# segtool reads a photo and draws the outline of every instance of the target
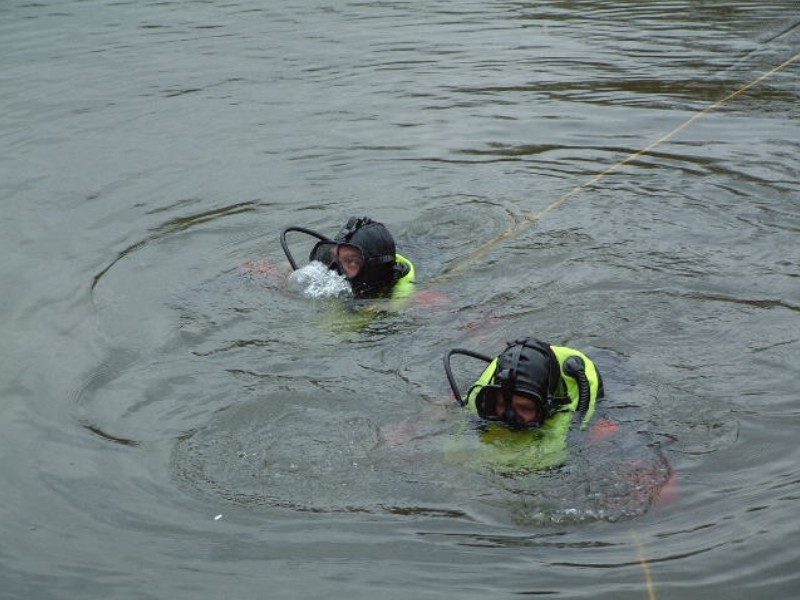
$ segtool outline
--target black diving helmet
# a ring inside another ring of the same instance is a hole
[[[488,420],[501,421],[514,427],[534,428],[539,427],[564,403],[555,397],[559,383],[560,375],[559,364],[553,352],[548,344],[531,338],[523,338],[510,343],[504,352],[498,356],[496,369],[490,384],[481,387],[476,391],[475,404],[478,414]],[[515,408],[513,401],[514,396],[521,396],[532,401],[526,409]]]

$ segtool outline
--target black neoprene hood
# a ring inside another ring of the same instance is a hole
[[[533,397],[546,402],[555,392],[558,384],[559,372],[558,362],[547,344],[534,339],[527,338],[521,340],[517,340],[506,349],[498,358],[496,378],[502,379],[511,378],[515,392]]]

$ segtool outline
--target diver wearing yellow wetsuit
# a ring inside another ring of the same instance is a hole
[[[287,246],[285,237],[287,232],[295,231],[311,235],[319,240],[311,251],[309,257],[310,261],[319,261],[348,279],[356,297],[362,298],[389,297],[396,300],[408,297],[413,291],[415,280],[415,269],[411,261],[396,252],[396,246],[393,237],[384,225],[367,217],[352,217],[333,239],[303,227],[289,227],[282,233],[281,243],[292,268],[296,270],[298,266]]]
[[[452,350],[445,356],[445,371],[454,394],[460,404],[490,423],[482,430],[481,439],[487,444],[482,447],[482,460],[497,467],[541,469],[561,465],[568,455],[567,438],[575,417],[580,428],[587,426],[593,417],[597,401],[604,396],[602,379],[595,365],[589,357],[580,351],[563,346],[556,346],[531,338],[523,338],[508,344],[506,348],[496,359],[461,348]],[[462,397],[451,370],[450,359],[455,354],[462,354],[489,363],[479,378],[468,391],[466,397]]]

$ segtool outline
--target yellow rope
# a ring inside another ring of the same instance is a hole
[[[656,600],[656,593],[650,568],[646,558],[644,546],[635,532],[633,535],[637,548],[637,554],[640,564],[641,564],[645,574],[645,579],[647,587],[649,600]]]
[[[492,238],[443,274],[448,275],[460,272],[477,259],[482,258],[495,246],[502,241],[515,237],[524,229],[536,223],[550,212],[564,203],[570,198],[588,187],[592,186],[630,162],[647,153],[668,140],[703,116],[711,112],[754,87],[799,59],[800,52],[754,80],[702,110],[694,114],[680,125],[647,146],[623,159],[586,182],[578,185],[547,206],[540,213],[529,214],[524,218],[516,222],[506,230]]]

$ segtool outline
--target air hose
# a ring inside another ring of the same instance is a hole
[[[575,379],[578,385],[579,395],[579,399],[577,411],[583,419],[590,406],[590,384],[585,372],[585,364],[582,358],[578,356],[572,356],[564,362],[564,372],[571,377]]]

